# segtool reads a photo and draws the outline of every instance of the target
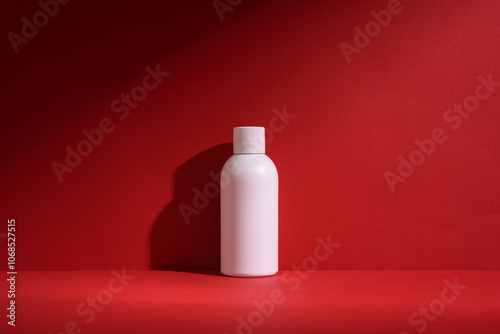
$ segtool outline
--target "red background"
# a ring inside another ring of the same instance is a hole
[[[480,75],[500,81],[500,3],[496,1],[402,1],[402,11],[348,63],[339,46],[343,41],[352,45],[356,26],[362,27],[372,19],[369,11],[387,9],[387,1],[244,1],[220,21],[211,1],[68,2],[16,55],[7,38],[3,39],[1,138],[1,219],[16,218],[18,270],[126,269],[218,269],[218,197],[186,224],[177,208],[180,203],[192,204],[194,188],[201,189],[211,181],[209,171],[218,171],[231,153],[232,127],[243,125],[270,126],[274,108],[296,115],[267,145],[268,154],[277,165],[280,177],[280,269],[286,269],[310,256],[320,236],[341,244],[335,255],[319,266],[324,269],[500,269],[499,131],[500,87],[456,130],[442,120],[443,112],[473,93]],[[407,158],[416,147],[413,140],[429,138],[436,127],[442,127],[449,138],[403,183],[398,183],[392,193],[383,175],[386,170],[397,172],[399,154]],[[95,129],[103,118],[110,118],[116,127],[60,184],[51,166],[52,161],[64,162],[67,144],[74,148],[84,138],[81,131]],[[121,121],[111,109],[112,102],[142,82],[147,66],[156,67],[171,74]],[[34,1],[10,2],[0,13],[1,32],[20,34],[23,16],[30,18],[41,7]]]

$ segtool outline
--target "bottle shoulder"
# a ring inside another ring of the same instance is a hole
[[[226,161],[222,170],[230,176],[237,178],[253,177],[272,178],[278,178],[278,171],[273,161],[265,154],[235,154]]]

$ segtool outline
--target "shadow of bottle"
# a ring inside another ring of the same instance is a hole
[[[220,172],[225,162],[232,154],[232,143],[225,143],[213,147],[200,153],[183,163],[174,173],[174,198],[161,212],[155,222],[151,232],[150,242],[151,258],[151,270],[170,270],[192,272],[199,270],[219,270],[220,266],[220,191],[219,182]]]

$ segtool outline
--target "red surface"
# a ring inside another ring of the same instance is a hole
[[[113,294],[107,305],[99,304],[99,298],[105,302],[109,285],[116,291],[122,288],[111,271],[80,271],[22,272],[18,274],[19,293],[17,299],[17,326],[7,333],[60,333],[71,322],[84,333],[238,333],[238,317],[257,325],[242,332],[269,333],[399,333],[405,331],[412,333],[498,333],[500,326],[500,308],[499,271],[321,271],[280,271],[277,276],[253,279],[228,278],[209,272],[192,273],[157,271],[125,271],[127,285],[120,291]],[[264,312],[268,315],[258,316],[254,302],[261,306],[265,305]],[[98,311],[93,311],[86,298],[95,299]],[[446,281],[457,284],[460,288],[454,292],[448,288]],[[413,319],[417,325],[412,326],[408,321],[415,311]],[[428,313],[429,322],[420,312]],[[2,321],[2,332],[7,325]]]
[[[116,268],[218,269],[218,200],[217,196],[186,225],[177,205],[193,203],[193,188],[203,189],[230,154],[232,126],[245,125],[277,126],[267,151],[280,172],[280,267],[285,270],[311,254],[318,237],[332,236],[333,241],[342,245],[335,257],[319,264],[321,268],[380,269],[500,269],[500,192],[499,153],[500,87],[495,89],[468,118],[442,119],[445,112],[475,92],[480,75],[500,82],[500,1],[402,1],[391,22],[348,62],[339,46],[342,42],[354,44],[355,26],[363,27],[388,6],[388,1],[243,1],[220,20],[210,0],[202,1],[92,2],[70,1],[16,53],[5,37],[2,46],[2,110],[0,122],[2,221],[15,217],[18,222],[17,268],[24,270],[105,270]],[[431,138],[434,128],[442,128],[447,139],[392,192],[384,176],[385,171],[397,172],[399,155],[407,160],[417,147],[414,141]],[[96,129],[104,118],[112,122],[99,145],[60,182],[50,164],[65,161],[67,144],[74,149],[85,137],[81,131]],[[36,1],[10,1],[0,13],[0,29],[5,36],[10,32],[20,33],[23,15],[29,18],[40,9]],[[155,88],[127,115],[125,104],[116,100],[144,83],[148,65],[155,70],[158,63],[161,71],[170,73],[157,86],[148,78],[145,85]],[[296,117],[281,128],[273,110],[285,109]],[[488,92],[482,87],[478,92],[482,97]]]

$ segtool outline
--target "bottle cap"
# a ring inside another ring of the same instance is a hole
[[[233,127],[233,154],[250,153],[265,153],[265,128],[256,126],[246,126],[242,127]]]

